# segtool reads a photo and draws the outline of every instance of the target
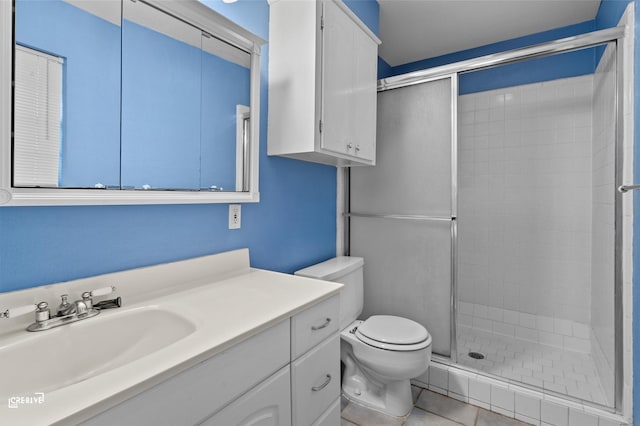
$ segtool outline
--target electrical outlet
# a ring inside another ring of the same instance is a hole
[[[229,229],[239,229],[241,226],[241,205],[237,204],[230,204],[229,207],[229,220],[228,218],[229,223],[228,225]]]

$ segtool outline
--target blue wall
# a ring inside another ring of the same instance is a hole
[[[140,188],[146,185],[156,188],[200,189],[200,183],[201,73],[201,49],[124,19],[122,25],[122,110],[121,133],[121,184],[123,188]]]
[[[360,19],[365,24],[366,24],[373,33],[379,36],[379,5],[377,0],[344,0],[344,2]]]
[[[266,155],[268,45],[262,50],[260,156],[260,203],[243,205],[241,230],[227,230],[228,205],[89,206],[59,207],[0,207],[0,291],[9,291],[83,277],[246,247],[250,249],[252,266],[288,273],[335,255],[336,169],[331,167]],[[268,6],[266,0],[241,0],[235,4],[212,3],[216,10],[262,37],[268,39]]]
[[[120,27],[96,17],[62,1],[18,0],[16,4],[16,39],[18,43],[35,48],[65,59],[63,93],[64,103],[61,154],[63,159],[59,185],[92,187],[98,182],[111,186],[119,186],[120,138]],[[66,25],[61,22],[72,23]]]
[[[597,53],[596,47],[584,50],[530,60],[498,67],[466,73],[459,76],[459,91],[461,95],[471,93],[562,78],[572,77],[589,74],[595,71]],[[516,49],[576,35],[595,30],[595,21],[588,21],[582,23],[495,43],[480,47],[398,66],[391,68],[386,76],[397,75],[470,59],[490,54]]]
[[[202,82],[201,103],[202,107],[201,124],[201,161],[200,188],[208,188],[214,185],[220,188],[229,189],[235,189],[236,166],[236,105],[243,105],[248,106],[250,102],[250,73],[249,69],[203,51],[202,60]]]
[[[235,190],[236,172],[236,105],[250,105],[250,70],[193,46],[125,19],[122,25],[123,42],[122,53],[122,114],[121,183],[124,188],[140,188],[147,184],[154,188],[187,189],[195,190],[215,186],[229,190]]]
[[[466,73],[459,76],[459,94],[461,95],[483,91],[558,79],[591,74],[595,72],[595,60],[597,52],[595,48],[591,48],[578,51],[540,58],[504,65],[498,67]]]

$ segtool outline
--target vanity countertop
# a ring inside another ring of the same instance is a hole
[[[213,266],[207,283],[203,273],[189,285],[179,287],[167,285],[152,298],[144,300],[139,291],[122,291],[123,308],[102,311],[97,317],[79,322],[101,319],[105,321],[111,316],[138,309],[160,309],[182,316],[196,327],[194,332],[172,344],[138,359],[84,380],[52,391],[41,390],[44,394],[42,402],[10,408],[4,401],[0,406],[0,418],[3,424],[19,425],[60,424],[75,424],[119,403],[187,369],[339,292],[342,284],[316,280],[248,267],[248,250],[230,252],[241,268],[234,273],[224,265],[220,274],[227,278],[217,279]],[[55,332],[56,329],[35,333],[18,330],[0,335],[0,354],[7,341],[16,341],[23,333],[30,339],[41,333]],[[127,280],[126,271],[113,274],[121,282]],[[166,264],[141,269],[153,273],[153,268],[164,267],[166,272]],[[29,365],[18,365],[14,368],[23,369],[28,374]],[[128,303],[126,292],[134,303]],[[173,264],[178,266],[193,259]],[[47,349],[42,354],[45,364]],[[78,284],[86,288],[89,282]],[[161,328],[153,333],[163,333]]]

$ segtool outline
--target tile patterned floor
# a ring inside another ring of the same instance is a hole
[[[463,365],[498,376],[589,401],[606,405],[606,399],[591,355],[583,353],[573,352],[554,347],[475,329],[460,327],[457,332],[458,346],[458,362]],[[470,350],[485,354],[485,359],[479,360],[469,357]]]
[[[342,421],[341,426],[458,426],[525,426],[525,423],[467,404],[415,386],[412,388],[414,395],[414,408],[408,416],[401,418],[387,416],[376,411],[370,410],[354,403],[349,403],[344,397],[342,403]]]

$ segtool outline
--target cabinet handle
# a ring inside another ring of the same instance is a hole
[[[355,150],[357,152],[361,151],[360,150],[360,149],[359,145],[356,145]]]
[[[331,322],[331,318],[326,318],[325,322],[322,324],[317,326],[315,325],[311,327],[312,331],[315,331],[320,330],[327,327],[330,323]]]
[[[351,142],[349,142],[346,146],[349,151],[353,146]]]
[[[326,378],[324,382],[321,385],[312,387],[311,390],[314,391],[319,391],[325,388],[330,382],[332,378],[330,374],[326,374]]]

